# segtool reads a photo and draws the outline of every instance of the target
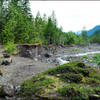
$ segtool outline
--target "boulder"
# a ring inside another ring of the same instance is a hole
[[[10,65],[8,64],[12,63],[12,58],[11,57],[9,58],[4,58],[1,63],[1,65]]]
[[[14,96],[15,91],[14,90],[14,86],[12,84],[9,84],[1,86],[0,91],[0,96],[3,97],[7,96],[11,97]]]
[[[3,53],[3,59],[1,61],[1,65],[10,65],[8,64],[12,63],[12,59],[9,54],[5,53]]]
[[[100,96],[96,94],[93,94],[89,96],[89,100],[100,100]]]
[[[48,58],[52,56],[54,54],[50,53],[45,53],[44,56]]]

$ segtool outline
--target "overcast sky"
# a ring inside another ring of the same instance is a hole
[[[35,15],[36,17],[36,13],[39,11],[41,12],[39,13],[43,16],[44,12],[47,16],[50,16],[51,15],[53,10],[55,11],[56,16],[59,28],[61,26],[63,27],[63,31],[67,32],[69,31],[73,31],[75,32],[83,29],[84,25],[85,26],[87,30],[92,28],[97,25],[100,25],[100,1],[30,1],[31,10],[34,17]]]

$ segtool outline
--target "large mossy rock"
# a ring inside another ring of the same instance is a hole
[[[54,67],[55,68],[50,68],[44,72],[40,73],[32,78],[25,81],[21,86],[19,93],[20,97],[33,98],[46,98],[46,100],[55,100],[55,98],[60,98],[57,100],[87,100],[91,97],[88,97],[92,94],[96,94],[100,96],[100,94],[96,91],[99,91],[100,89],[100,70],[90,67],[89,67],[82,62],[80,61],[73,61],[75,62],[70,62],[70,63]],[[93,81],[97,82],[98,85],[94,85],[97,83],[92,83],[90,84],[91,81]]]

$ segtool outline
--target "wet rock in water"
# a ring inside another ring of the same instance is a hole
[[[59,57],[59,58],[56,59],[57,63],[60,65],[65,64],[70,62],[65,60],[64,60]]]
[[[48,58],[47,60],[46,58],[46,62],[51,63],[53,62],[52,59]]]
[[[1,65],[10,65],[11,62],[12,64],[12,58],[6,58],[2,60]]]
[[[100,100],[100,96],[95,94],[93,94],[89,96],[89,100]]]

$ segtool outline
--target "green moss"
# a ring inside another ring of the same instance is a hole
[[[41,97],[41,96],[45,97],[45,96],[50,98],[52,97],[53,99],[54,95],[61,94],[58,96],[65,99],[66,97],[69,100],[87,100],[89,95],[93,93],[95,94],[99,94],[100,93],[99,89],[100,85],[100,70],[98,70],[98,69],[86,66],[83,62],[79,61],[75,61],[67,64],[62,65],[52,68],[48,69],[48,70],[37,75],[32,78],[27,80],[22,84],[20,92],[20,95],[24,96],[28,96],[32,97],[33,95]]]
[[[64,73],[69,73],[70,72],[78,74],[81,73],[85,76],[89,76],[89,71],[87,69],[79,67],[78,64],[81,62],[79,61],[75,61],[71,62],[67,64],[61,65],[54,68],[51,68],[44,72],[44,74],[54,75]]]
[[[100,80],[99,80],[95,78],[86,78],[86,83],[91,86],[94,87],[95,87],[98,86],[96,87],[100,86]]]
[[[88,59],[89,57],[85,55],[86,56],[82,56],[83,58]]]
[[[71,82],[76,83],[81,83],[85,82],[84,78],[82,74],[69,73],[65,73],[67,74],[62,74],[60,77],[61,80],[63,81],[73,83]]]
[[[31,95],[30,96],[34,95],[38,95],[43,93],[46,87],[47,88],[49,87],[47,86],[51,84],[55,81],[49,78],[44,77],[46,76],[38,75],[37,77],[33,77],[32,79],[27,80],[22,84],[20,92],[21,95],[29,95],[27,96]]]
[[[69,84],[71,85],[67,85],[63,87],[59,88],[58,87],[58,91],[62,96],[70,98],[72,100],[87,100],[88,99],[88,95],[86,94],[89,94],[94,93],[92,89],[88,88],[85,88],[80,85],[74,84]]]
[[[96,92],[94,93],[100,96],[100,87],[96,87],[94,89],[93,87],[93,91]]]
[[[89,77],[100,80],[100,73],[98,72],[91,72],[89,76]]]

